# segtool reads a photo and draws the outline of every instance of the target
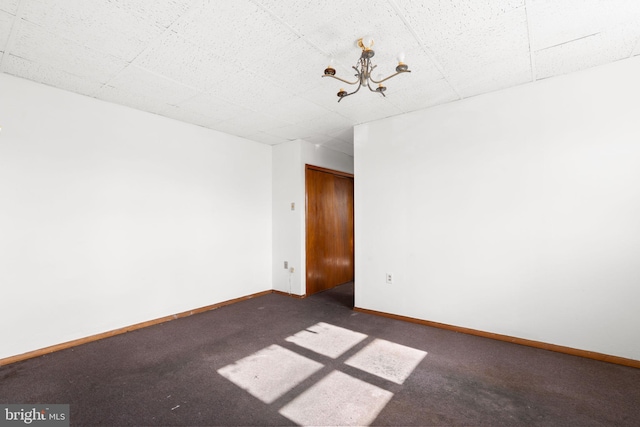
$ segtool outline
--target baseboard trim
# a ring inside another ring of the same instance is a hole
[[[18,355],[0,359],[0,366],[6,365],[37,357],[84,344],[118,335],[151,326],[209,311],[228,305],[269,294],[273,293],[272,289],[229,300],[168,316],[143,322],[117,329],[94,335],[62,343]]]
[[[273,293],[281,295],[295,298],[302,299],[306,298],[307,296],[306,294],[302,295],[293,294],[277,290],[272,290]]]
[[[517,344],[572,355],[635,368],[640,368],[640,360],[631,359],[578,349],[526,339],[514,337],[446,324],[378,311],[354,307],[354,311],[418,324],[463,333]]]

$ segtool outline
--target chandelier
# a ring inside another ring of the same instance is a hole
[[[351,85],[358,85],[356,89],[350,93],[341,88],[337,94],[339,103],[345,97],[352,95],[358,92],[362,86],[366,86],[370,91],[379,93],[385,96],[386,87],[382,83],[401,73],[411,72],[408,67],[404,62],[404,54],[398,55],[398,64],[396,67],[396,73],[384,78],[380,75],[377,80],[372,77],[372,72],[378,66],[371,63],[371,58],[376,54],[372,48],[374,43],[373,39],[369,37],[358,39],[357,45],[363,50],[357,64],[352,67],[356,72],[355,76],[357,79],[354,83],[336,76],[336,71],[333,67],[333,59],[330,64],[324,71],[323,77],[330,77]],[[372,87],[372,83],[378,85],[376,88]]]

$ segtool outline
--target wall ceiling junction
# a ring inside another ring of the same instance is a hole
[[[357,0],[343,1],[241,0],[0,0],[0,72],[272,145],[299,138],[353,155],[353,126],[355,125],[640,55],[640,3],[636,0],[472,0],[465,1]],[[384,75],[394,72],[397,54],[403,51],[412,73],[388,80],[386,98],[365,90],[338,103],[336,93],[344,84],[320,77],[332,56],[339,76],[351,78],[359,52],[354,42],[367,34],[375,38],[375,62]]]

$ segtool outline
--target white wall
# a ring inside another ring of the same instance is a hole
[[[356,223],[356,306],[364,308],[634,359],[640,359],[640,132],[640,57],[597,68],[359,126],[355,129]],[[394,285],[385,284],[385,272],[394,273]]]
[[[271,147],[261,144],[0,74],[0,226],[1,358],[265,290],[271,289]]]
[[[303,140],[297,140],[273,146],[273,261],[272,265],[274,289],[297,295],[304,295],[306,291],[306,283],[305,186],[305,165],[308,164],[349,173],[353,173],[353,157],[339,152],[315,145]],[[294,273],[284,269],[284,261],[288,261],[289,268],[294,267]],[[295,203],[295,211],[291,210],[291,202]]]
[[[300,242],[304,235],[304,213],[305,209],[304,188],[304,177],[300,175],[301,153],[301,141],[288,142],[274,146],[272,154],[273,164],[273,193],[272,197],[273,235],[272,283],[275,290],[300,295],[304,294],[304,282],[302,278],[303,255],[301,251]],[[294,268],[294,272],[284,269],[284,261],[287,261],[290,268]],[[295,210],[291,211],[291,203],[295,203]]]

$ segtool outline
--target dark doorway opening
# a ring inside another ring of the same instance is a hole
[[[350,309],[354,309],[354,282],[352,281],[337,286],[325,291],[314,294],[311,298],[313,299],[322,301],[332,305],[337,305],[346,307]]]

